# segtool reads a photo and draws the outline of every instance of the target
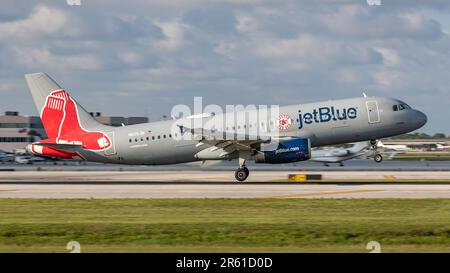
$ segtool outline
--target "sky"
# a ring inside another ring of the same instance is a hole
[[[83,105],[87,110],[115,116],[149,116],[151,120],[157,120],[163,115],[169,115],[173,106],[179,104],[193,105],[195,95],[203,97],[203,104],[284,105],[361,96],[363,91],[371,96],[395,97],[426,113],[430,121],[419,132],[450,134],[450,0],[382,0],[380,5],[368,5],[366,0],[215,0],[173,0],[167,1],[81,0],[81,6],[69,6],[66,0],[31,1],[27,0],[0,0],[0,111],[17,110],[23,114],[38,115],[23,77],[25,73],[46,72]]]

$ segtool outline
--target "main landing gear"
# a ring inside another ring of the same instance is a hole
[[[238,181],[242,182],[246,180],[249,175],[249,171],[247,167],[244,167],[246,166],[238,168],[235,172],[235,177]]]
[[[382,155],[378,153],[378,147],[377,145],[378,141],[374,139],[373,139],[371,140],[370,141],[371,147],[373,151],[374,160],[376,163],[380,163],[384,160],[383,159]]]
[[[235,178],[240,182],[242,182],[246,180],[249,175],[249,171],[247,167],[245,165],[245,158],[241,158],[240,156],[239,161],[239,167],[235,172]]]

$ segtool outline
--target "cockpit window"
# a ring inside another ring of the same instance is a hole
[[[393,107],[393,111],[399,111],[407,109],[411,109],[411,108],[408,104],[404,103],[399,103],[398,105],[394,105]]]

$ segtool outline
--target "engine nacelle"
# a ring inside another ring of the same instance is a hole
[[[297,138],[280,142],[265,144],[261,145],[261,152],[255,156],[255,163],[267,163],[272,164],[289,163],[307,160],[311,158],[311,147],[309,139]]]

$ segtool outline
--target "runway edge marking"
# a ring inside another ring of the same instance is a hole
[[[375,192],[379,192],[384,190],[353,190],[351,191],[341,191],[325,192],[307,193],[303,194],[299,194],[283,195],[274,196],[260,197],[263,198],[275,199],[294,198],[299,198],[311,196],[333,195],[338,194],[345,194],[356,193]]]

